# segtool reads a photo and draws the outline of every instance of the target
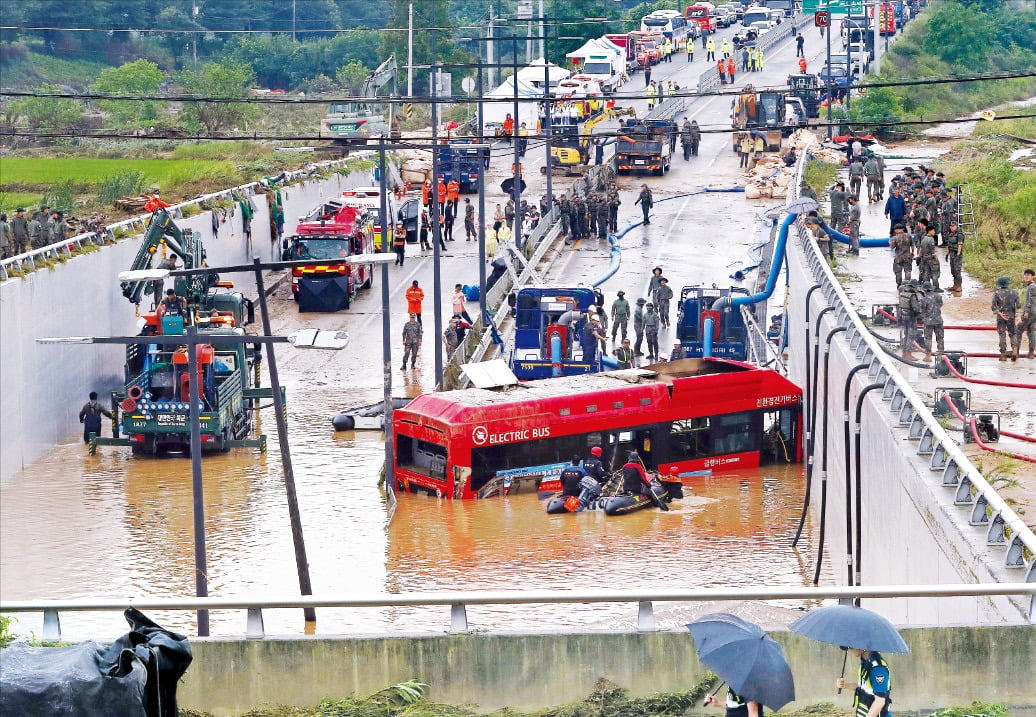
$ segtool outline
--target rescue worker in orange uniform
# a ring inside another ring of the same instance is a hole
[[[411,286],[405,293],[405,297],[407,301],[407,309],[409,314],[416,316],[417,322],[422,324],[422,305],[424,297],[424,292],[419,286],[419,282],[414,279]]]
[[[454,217],[456,217],[457,211],[457,205],[459,200],[460,190],[460,183],[455,179],[451,179],[446,186],[446,195],[448,206],[448,212]]]

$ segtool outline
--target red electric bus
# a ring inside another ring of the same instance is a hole
[[[644,368],[553,378],[518,385],[505,390],[468,389],[421,395],[394,413],[393,425],[396,489],[455,498],[483,497],[501,492],[500,488],[558,490],[560,470],[576,454],[586,457],[591,446],[601,445],[606,469],[620,468],[630,450],[637,450],[647,468],[678,476],[712,468],[748,468],[775,462],[801,462],[801,389],[779,373],[737,361],[721,359],[685,359]]]

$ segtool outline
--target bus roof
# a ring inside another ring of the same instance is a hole
[[[606,414],[612,411],[614,402],[620,399],[649,399],[641,406],[724,402],[725,406],[702,406],[696,416],[755,409],[768,405],[787,405],[798,401],[802,390],[785,377],[773,371],[737,361],[710,358],[706,359],[684,359],[643,368],[559,377],[524,383],[506,390],[468,389],[424,394],[414,399],[408,406],[397,411],[397,417],[403,421],[421,418],[430,422],[457,425],[478,421],[517,420],[539,414],[550,413],[577,421],[585,421],[588,413]],[[780,397],[781,401],[762,405],[759,400]],[[600,401],[591,412],[586,401]],[[631,403],[626,412],[635,407]]]

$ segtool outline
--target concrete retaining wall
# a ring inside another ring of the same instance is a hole
[[[138,330],[133,306],[122,296],[116,275],[130,268],[142,237],[135,237],[71,258],[68,262],[0,283],[0,434],[0,481],[49,452],[51,447],[82,435],[77,413],[91,390],[96,390],[106,403],[106,394],[123,382],[123,346],[39,345],[34,340],[41,337],[136,335]],[[254,195],[251,241],[244,240],[240,211],[234,211],[213,238],[210,211],[176,222],[182,228],[191,228],[204,239],[210,266],[247,263],[255,253],[267,260],[279,254],[275,242],[271,240],[268,202],[263,194]],[[320,201],[353,186],[370,185],[370,172],[358,172],[346,176],[336,175],[282,188],[287,232],[293,232],[298,217]],[[253,277],[232,275],[228,278],[249,296],[255,294]]]
[[[602,676],[637,695],[689,689],[705,675],[687,631],[673,632],[518,635],[480,634],[401,638],[199,640],[192,642],[195,659],[179,689],[180,706],[226,715],[264,703],[311,705],[326,697],[364,696],[403,680],[416,679],[430,685],[430,700],[478,707],[487,711],[507,706],[520,710],[555,705],[584,698]],[[895,711],[965,705],[978,698],[1005,703],[1013,707],[1036,705],[1036,686],[1031,670],[1036,661],[1036,631],[1030,627],[937,628],[903,630],[910,654],[886,656],[892,668]],[[835,646],[825,645],[782,631],[772,636],[783,645],[794,673],[798,706],[827,701],[850,707],[852,694],[837,695],[834,686],[843,653]]]
[[[996,582],[1024,580],[1024,574],[1004,568],[1003,549],[991,549],[985,542],[985,530],[968,525],[969,508],[953,505],[954,489],[941,486],[939,473],[931,471],[928,460],[917,455],[917,442],[909,440],[907,428],[900,426],[882,398],[881,389],[865,396],[862,417],[862,518],[861,585]],[[849,370],[859,362],[842,333],[835,334],[830,346],[829,376],[824,376],[824,345],[829,333],[836,325],[837,310],[821,318],[816,448],[810,514],[814,527],[819,527],[823,489],[823,395],[826,381],[828,396],[827,484],[824,559],[835,584],[847,584],[845,452],[843,434],[844,386]],[[865,601],[865,605],[882,613],[898,624],[978,624],[1026,620],[1029,600],[996,596],[987,600],[925,598]],[[808,352],[805,343],[805,295],[815,279],[808,267],[797,231],[788,240],[790,274],[789,305],[790,324],[789,371],[793,381],[804,386]],[[816,316],[828,305],[823,290],[812,293],[809,326],[812,344],[816,341]],[[854,421],[856,399],[863,387],[871,381],[866,370],[856,374],[850,396],[850,412]],[[907,378],[919,369],[903,366]],[[815,561],[817,545],[806,548]]]

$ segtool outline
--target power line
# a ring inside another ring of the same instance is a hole
[[[114,101],[196,102],[201,103],[271,105],[281,104],[294,105],[341,103],[388,104],[415,103],[422,104],[473,104],[479,102],[513,104],[515,97],[501,97],[474,99],[467,97],[419,97],[397,96],[370,97],[337,95],[316,97],[288,95],[271,95],[240,97],[221,97],[186,94],[172,95],[123,95],[96,92],[76,94],[30,90],[0,89],[0,97],[22,97],[85,100]],[[1013,73],[995,73],[869,82],[852,85],[857,89],[969,83],[1036,77],[1036,69]],[[670,97],[676,97],[685,99],[712,96],[736,97],[746,92],[746,88],[701,92],[682,92],[657,96],[660,101]],[[785,84],[780,86],[754,87],[752,92],[791,92]],[[544,102],[543,96],[518,96],[518,101],[523,104]],[[621,95],[622,100],[649,99],[647,94]],[[551,101],[563,101],[569,98],[551,97]],[[589,98],[572,98],[578,101]],[[826,89],[821,85],[818,90]]]
[[[332,138],[316,135],[278,135],[253,133],[249,134],[239,133],[231,135],[201,134],[186,136],[180,133],[151,133],[144,136],[116,131],[85,132],[74,130],[60,130],[49,132],[15,129],[0,130],[0,136],[36,139],[110,139],[188,141],[240,141],[245,140],[275,142],[328,142]],[[960,116],[928,119],[842,119],[831,123],[819,122],[808,125],[808,129],[834,127],[850,124],[856,127],[886,128],[908,126],[935,126],[962,122]],[[409,134],[390,140],[395,144],[409,144],[416,149],[430,149],[433,145],[433,139],[427,134]],[[618,139],[632,134],[619,130],[577,135],[582,138]],[[728,127],[704,125],[698,127],[703,134],[729,134],[740,131],[751,131]],[[988,121],[999,121],[1036,118],[1036,112],[1012,115],[999,115]],[[491,142],[499,138],[484,135],[466,136],[456,135],[455,139],[487,141]],[[546,144],[547,136],[542,134],[529,134],[526,139]],[[561,136],[552,134],[551,142],[561,145]],[[439,136],[439,142],[447,141],[445,136]],[[366,149],[374,149],[377,145],[368,145]]]

